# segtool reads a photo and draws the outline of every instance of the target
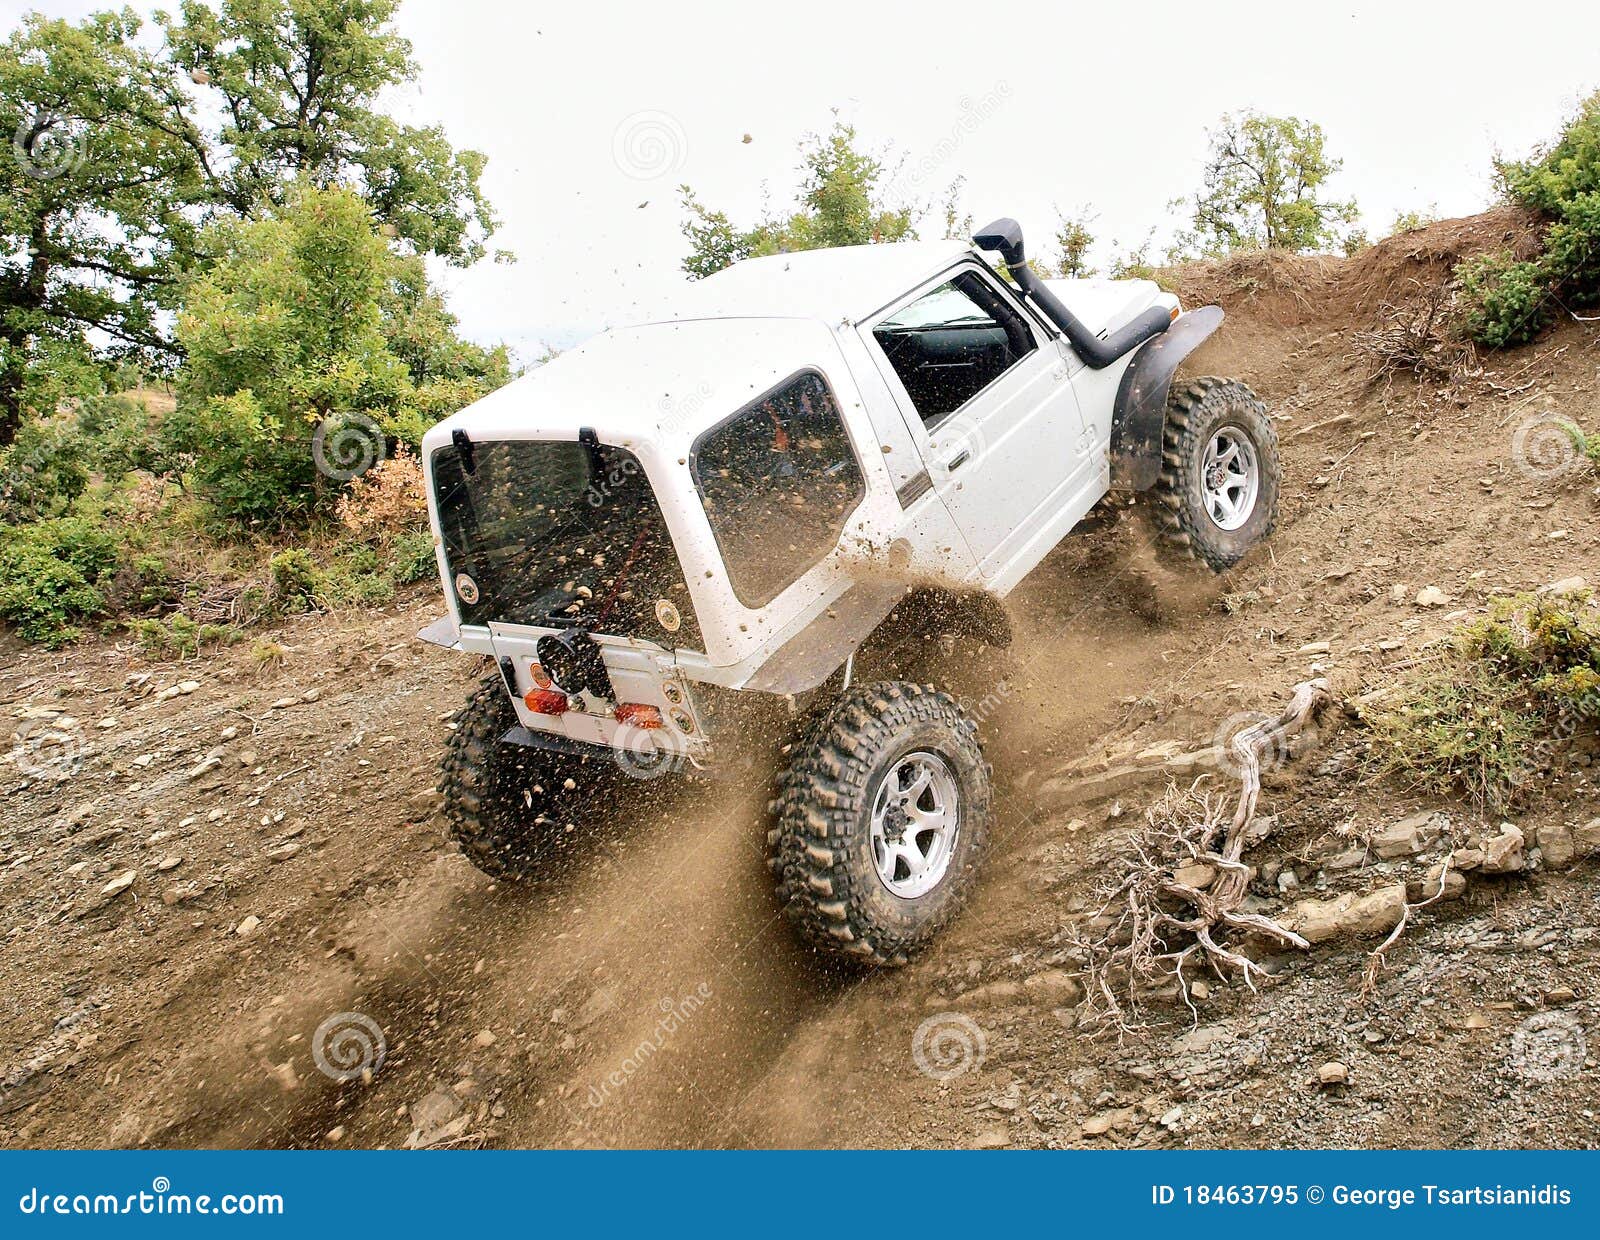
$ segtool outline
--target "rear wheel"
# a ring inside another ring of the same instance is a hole
[[[956,914],[972,886],[985,845],[990,813],[990,776],[972,722],[949,695],[925,686],[892,681],[851,688],[809,730],[793,750],[791,765],[780,778],[773,830],[769,831],[770,859],[785,912],[812,946],[878,965],[899,965],[934,936]]]
[[[627,781],[609,755],[578,757],[501,742],[501,738],[518,720],[501,678],[496,674],[485,679],[470,696],[447,743],[440,788],[451,833],[465,855],[477,868],[498,879],[517,881],[555,870],[601,827]]]
[[[1163,466],[1156,490],[1164,512],[1164,534],[1219,573],[1233,566],[1269,535],[1276,522],[1281,473],[1276,437],[1265,406],[1249,387],[1236,381],[1211,377],[1194,380],[1174,391],[1169,400],[1163,440]]]

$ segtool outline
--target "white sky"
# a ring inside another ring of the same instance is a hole
[[[494,243],[517,253],[517,263],[440,273],[468,336],[509,342],[529,361],[542,341],[564,347],[671,294],[684,248],[676,187],[685,182],[740,223],[753,222],[766,195],[784,206],[796,181],[797,139],[830,124],[835,107],[869,145],[894,144],[913,195],[933,207],[956,175],[966,179],[963,207],[980,224],[1002,213],[1018,217],[1038,253],[1055,225],[1055,208],[1093,204],[1103,251],[1114,237],[1131,246],[1155,225],[1159,246],[1178,223],[1165,204],[1197,186],[1208,126],[1223,112],[1250,107],[1319,121],[1344,168],[1333,189],[1360,202],[1369,229],[1381,236],[1398,211],[1435,207],[1444,216],[1476,212],[1490,201],[1490,161],[1496,150],[1517,154],[1550,137],[1579,100],[1600,85],[1600,3],[1529,0],[1510,6],[1478,4],[1249,2],[1106,4],[899,4],[814,0],[796,5],[655,3],[515,4],[502,0],[407,0],[399,20],[422,68],[419,81],[395,102],[406,121],[444,124],[453,143],[487,152],[486,188],[504,223]],[[51,0],[39,6],[0,1],[7,28],[29,7],[73,17],[104,4]],[[943,222],[930,216],[923,234],[938,236]]]

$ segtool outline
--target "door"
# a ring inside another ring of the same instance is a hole
[[[868,345],[902,409],[932,481],[969,544],[985,581],[1017,577],[1016,564],[1032,556],[1023,573],[1054,544],[1055,517],[1089,486],[1087,434],[1070,382],[1061,346],[1038,327],[986,269],[971,264],[933,281],[862,327]]]

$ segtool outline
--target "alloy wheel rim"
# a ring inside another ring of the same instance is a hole
[[[1253,513],[1260,490],[1260,471],[1258,457],[1253,443],[1241,427],[1226,424],[1214,432],[1204,452],[1201,464],[1201,487],[1207,516],[1219,528],[1226,531],[1236,530],[1245,524]]]
[[[943,880],[953,857],[960,830],[960,791],[953,772],[944,757],[928,751],[916,751],[899,758],[885,774],[874,800],[869,836],[879,880],[890,893],[906,900],[927,894]]]

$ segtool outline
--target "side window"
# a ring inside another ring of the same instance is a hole
[[[929,428],[983,390],[1038,346],[1024,319],[976,272],[964,272],[899,309],[873,329],[873,335],[905,388],[919,416]]]
[[[865,495],[864,480],[830,389],[820,373],[805,370],[782,383],[697,439],[691,458],[691,470],[737,598],[748,608],[763,606],[834,548],[848,516]]]

